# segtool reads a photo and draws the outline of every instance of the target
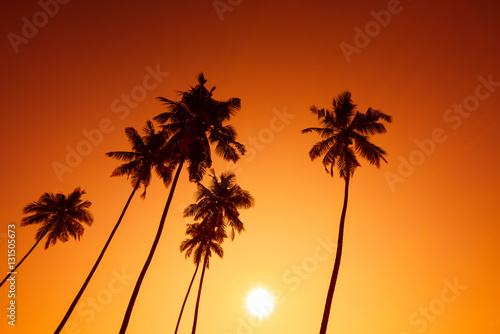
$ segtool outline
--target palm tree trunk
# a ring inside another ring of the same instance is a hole
[[[122,220],[135,193],[140,185],[140,178],[134,187],[132,192],[129,197],[122,211],[120,216],[102,250],[94,265],[84,283],[69,308],[61,322],[53,334],[58,334],[63,328],[73,311],[86,288],[94,274],[104,255],[110,243]]]
[[[192,330],[192,334],[195,334],[196,330],[198,315],[199,306],[202,288],[203,282],[206,266],[207,255],[205,255],[205,259],[204,259],[202,272],[201,276],[200,281],[197,298],[195,309],[194,319],[193,324]]]
[[[174,334],[177,334],[178,330],[178,329],[183,312],[186,302],[196,275],[199,267],[199,262],[197,265],[191,281],[187,291],[187,293],[183,302],[180,313],[175,330]]]
[[[176,186],[183,164],[184,160],[182,160],[179,164],[173,181],[171,187],[170,191],[160,222],[157,232],[156,236],[147,259],[140,274],[135,286],[130,300],[120,329],[119,334],[124,334],[128,326],[133,308],[139,292],[141,285],[149,266],[152,259],[161,236],[165,221],[173,196]]]
[[[0,284],[0,287],[4,284],[7,279],[12,275],[12,273],[16,272],[16,270],[30,254],[34,249],[50,230],[51,225],[50,225],[48,226],[47,226],[46,230],[36,242],[28,252],[14,268],[15,269],[12,269],[2,281]]]
[[[326,300],[325,308],[321,325],[320,334],[326,334],[327,327],[335,288],[337,280],[341,259],[343,242],[344,227],[345,221],[348,198],[349,176],[345,177],[345,191],[343,207],[340,222],[338,239],[338,243],[333,271]]]

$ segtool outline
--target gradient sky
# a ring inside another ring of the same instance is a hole
[[[493,1],[321,1],[305,1],[219,0],[228,10],[218,13],[212,1],[72,1],[48,8],[53,16],[43,15],[38,1],[5,1],[0,22],[2,63],[1,174],[0,267],[7,271],[6,224],[16,223],[18,260],[35,242],[36,227],[20,227],[23,207],[47,191],[68,193],[79,185],[87,191],[95,221],[79,242],[58,243],[47,250],[37,248],[18,271],[16,328],[6,325],[7,287],[0,288],[1,333],[53,333],[94,263],[132,189],[127,179],[108,177],[118,163],[104,156],[107,151],[130,149],[123,130],[130,125],[138,129],[165,109],[155,97],[177,98],[175,92],[196,84],[195,76],[203,70],[210,86],[216,85],[215,99],[241,98],[242,109],[232,122],[250,153],[235,167],[215,158],[216,172],[235,168],[239,184],[256,198],[255,208],[241,212],[247,230],[233,241],[224,242],[225,259],[213,258],[203,286],[198,332],[210,334],[259,333],[318,333],[334,257],[328,240],[336,241],[344,184],[339,177],[330,178],[319,161],[310,162],[308,151],[319,137],[299,134],[301,129],[318,124],[309,106],[330,107],[332,98],[348,88],[361,112],[372,106],[394,117],[387,134],[374,136],[372,141],[387,150],[389,163],[378,169],[363,160],[351,183],[343,257],[327,333],[414,334],[418,333],[491,334],[500,333],[499,284],[500,233],[498,156],[500,109],[500,6]],[[168,192],[155,178],[144,200],[135,198],[105,257],[63,333],[117,333],[136,280],[149,251]],[[172,333],[194,266],[178,249],[188,221],[182,217],[182,209],[194,201],[194,188],[183,171],[159,247],[145,279],[127,333]],[[260,323],[250,318],[243,302],[249,292],[260,285],[280,296],[273,314]],[[88,154],[58,177],[53,162],[67,165],[68,148]],[[180,330],[188,333],[192,324],[195,294],[191,295]],[[86,134],[101,128],[106,132],[90,148],[85,146]],[[35,32],[27,26],[35,18],[39,26]]]

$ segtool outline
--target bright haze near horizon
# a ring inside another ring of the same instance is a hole
[[[224,259],[213,256],[205,274],[198,321],[198,333],[317,333],[319,329],[335,255],[335,248],[344,190],[344,180],[326,173],[319,159],[311,162],[307,152],[319,138],[316,134],[300,134],[301,129],[319,125],[309,106],[331,108],[333,97],[348,89],[361,113],[372,107],[394,117],[386,132],[370,139],[389,153],[379,170],[363,159],[350,184],[343,255],[327,333],[414,334],[500,333],[498,310],[500,270],[498,187],[500,84],[500,7],[493,1],[268,1],[71,1],[54,6],[54,0],[6,2],[0,15],[2,92],[0,254],[0,270],[7,272],[7,224],[17,223],[16,240],[18,259],[34,245],[37,226],[20,227],[23,207],[46,192],[69,192],[81,185],[96,220],[79,241],[60,242],[46,250],[40,244],[21,266],[16,277],[16,327],[7,324],[8,288],[0,288],[0,333],[53,333],[99,254],[132,189],[129,179],[109,177],[118,162],[106,157],[105,152],[131,149],[124,132],[126,126],[141,130],[146,122],[166,109],[155,97],[178,99],[177,93],[196,85],[196,74],[203,72],[217,100],[240,97],[241,109],[231,120],[248,152],[235,167],[214,155],[215,172],[236,171],[238,184],[256,198],[255,208],[240,211],[246,231],[224,242]],[[63,333],[117,333],[135,283],[154,238],[168,191],[155,176],[144,200],[135,196],[117,234]],[[137,300],[127,333],[172,333],[195,266],[178,251],[187,224],[193,221],[182,216],[182,209],[195,201],[195,187],[182,171],[163,234]],[[274,295],[274,311],[260,321],[250,316],[245,303],[249,293],[260,286]],[[185,309],[179,333],[189,332],[193,321],[197,280]]]

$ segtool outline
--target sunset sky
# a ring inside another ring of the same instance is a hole
[[[105,152],[131,149],[124,133],[126,127],[142,128],[146,122],[166,110],[156,97],[178,99],[177,91],[196,85],[196,75],[203,71],[216,99],[241,98],[241,111],[231,120],[248,152],[235,167],[214,156],[215,172],[235,170],[239,185],[253,194],[256,207],[240,212],[247,231],[224,243],[225,258],[213,257],[205,276],[198,323],[199,334],[233,334],[318,333],[333,265],[344,186],[343,179],[327,174],[319,160],[311,162],[307,152],[319,138],[314,134],[301,135],[300,130],[319,124],[309,107],[331,108],[333,97],[348,89],[362,113],[370,106],[394,117],[386,132],[371,139],[388,152],[388,163],[378,169],[363,159],[351,182],[342,262],[327,333],[388,334],[496,334],[500,332],[500,212],[499,208],[500,78],[500,5],[493,1],[372,0],[368,1],[268,1],[258,0],[110,1],[5,1],[0,15],[2,92],[0,254],[2,278],[7,271],[7,224],[15,224],[18,261],[34,245],[37,226],[21,227],[22,208],[46,192],[70,192],[79,186],[86,190],[95,220],[79,241],[60,242],[44,251],[42,243],[19,268],[16,289],[16,327],[7,324],[8,286],[0,287],[0,333],[53,333],[76,295],[108,237],[132,189],[126,178],[109,178],[118,162],[105,156]],[[117,333],[136,280],[149,252],[169,192],[155,176],[144,200],[135,197],[113,242],[63,332],[67,334]],[[182,171],[162,238],[138,296],[127,333],[173,333],[178,314],[195,266],[178,251],[187,224],[193,221],[182,217],[183,208],[194,202],[195,186]],[[277,296],[274,311],[260,322],[252,318],[244,304],[249,292],[261,286]],[[179,333],[191,332],[196,292],[191,292]]]

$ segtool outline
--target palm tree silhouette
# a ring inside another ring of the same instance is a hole
[[[172,173],[171,166],[164,164],[165,158],[165,149],[166,132],[156,132],[151,121],[148,121],[143,129],[144,135],[140,136],[136,129],[129,127],[125,130],[126,135],[132,147],[132,151],[117,151],[105,153],[107,156],[126,162],[114,170],[111,176],[121,176],[126,175],[131,178],[133,189],[117,221],[102,250],[90,272],[82,286],[55,332],[57,334],[62,330],[94,274],[123,218],[132,199],[138,189],[141,185],[145,188],[140,197],[145,198],[146,190],[150,183],[153,168],[166,185],[170,182]]]
[[[37,224],[41,224],[36,234],[36,243],[13,269],[9,273],[0,284],[1,287],[4,283],[16,270],[31,253],[44,237],[48,236],[44,248],[46,249],[51,245],[55,245],[57,241],[66,242],[72,237],[79,240],[84,232],[84,228],[81,223],[91,226],[93,222],[93,217],[89,210],[88,210],[92,203],[88,201],[82,201],[81,197],[86,192],[78,187],[67,196],[61,193],[54,194],[47,192],[42,195],[38,201],[31,202],[23,208],[23,214],[32,214],[21,219],[21,226]]]
[[[181,97],[180,101],[174,101],[161,97],[157,98],[167,106],[168,111],[153,118],[162,124],[163,131],[170,135],[166,145],[166,151],[170,153],[169,158],[171,166],[177,165],[176,171],[152,247],[139,276],[130,299],[119,333],[124,334],[128,326],[133,308],[141,286],[158,244],[162,233],[166,218],[183,164],[187,163],[190,182],[197,182],[201,180],[207,169],[211,167],[211,144],[215,144],[215,152],[225,159],[235,162],[239,159],[239,154],[244,154],[244,146],[236,141],[236,132],[232,126],[223,124],[240,109],[240,100],[236,98],[231,98],[225,101],[218,101],[212,98],[215,87],[208,90],[205,86],[206,80],[201,72],[197,77],[198,85],[185,92],[178,92]]]
[[[182,305],[175,331],[177,334],[178,329],[185,305],[202,259],[203,261],[203,268],[199,286],[198,297],[196,305],[196,310],[198,310],[200,293],[204,277],[205,269],[209,269],[209,259],[213,250],[220,258],[223,258],[224,253],[221,245],[223,240],[227,236],[223,229],[218,229],[207,221],[203,221],[202,223],[189,224],[185,234],[191,237],[183,241],[180,246],[180,252],[186,251],[186,258],[190,257],[193,253],[193,261],[196,266],[196,268],[192,278]]]
[[[208,188],[199,183],[197,189],[197,203],[192,204],[185,209],[184,214],[185,217],[192,217],[196,220],[202,220],[201,225],[190,225],[186,234],[194,236],[192,238],[184,241],[181,245],[181,252],[187,249],[186,258],[190,256],[194,245],[202,246],[195,251],[193,260],[196,265],[196,269],[190,284],[180,312],[175,332],[177,333],[178,328],[185,304],[198,269],[203,253],[207,256],[204,260],[204,264],[201,277],[197,300],[195,310],[195,315],[192,332],[194,334],[196,329],[201,291],[204,276],[205,268],[208,268],[208,259],[211,242],[217,242],[219,245],[227,235],[226,230],[227,226],[231,228],[231,239],[233,240],[236,232],[241,233],[244,229],[244,223],[240,220],[238,209],[248,209],[254,205],[254,199],[248,191],[242,189],[236,182],[236,177],[234,173],[222,173],[218,179],[213,169],[210,175],[212,180]],[[206,229],[197,230],[207,225]],[[189,229],[194,227],[198,227],[193,231]],[[222,259],[222,255],[221,255],[214,250]],[[205,235],[199,233],[204,231]]]
[[[351,93],[347,91],[342,93],[333,99],[333,110],[318,109],[315,105],[311,107],[311,111],[317,116],[322,127],[305,128],[301,133],[316,132],[321,136],[322,140],[316,143],[309,152],[311,161],[323,155],[323,163],[325,170],[333,176],[334,167],[337,167],[340,177],[345,180],[345,187],[344,200],[340,222],[337,248],[335,262],[327,297],[321,326],[320,334],[326,334],[329,316],[340,265],[343,242],[344,226],[347,206],[349,182],[353,175],[356,168],[360,166],[356,153],[378,168],[381,160],[387,162],[384,156],[387,152],[369,141],[369,136],[378,133],[386,133],[386,128],[380,121],[390,122],[392,117],[370,107],[364,114],[356,110],[356,105],[352,103]]]
[[[208,188],[198,182],[197,191],[197,203],[187,207],[184,213],[186,217],[194,217],[195,220],[204,219],[209,216],[217,215],[217,224],[222,228],[231,227],[231,238],[233,241],[236,232],[240,233],[244,230],[244,226],[239,217],[238,209],[246,209],[251,208],[254,204],[255,200],[248,191],[242,189],[236,182],[236,175],[232,172],[221,173],[218,179],[215,172],[212,168],[210,176],[211,182]]]

